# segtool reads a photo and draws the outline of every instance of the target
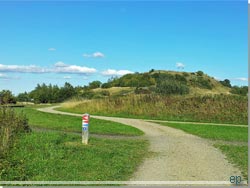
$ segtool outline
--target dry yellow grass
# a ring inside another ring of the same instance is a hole
[[[76,107],[76,106],[90,101],[91,100],[83,99],[71,99],[69,100],[64,102],[60,105],[64,108],[72,108]]]
[[[134,88],[132,87],[112,87],[110,88],[105,89],[99,88],[93,89],[92,91],[96,92],[105,91],[109,91],[111,95],[114,95],[120,93],[121,91],[125,91],[130,92],[134,90]]]

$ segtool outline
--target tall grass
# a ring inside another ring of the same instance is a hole
[[[4,155],[12,144],[17,134],[21,132],[28,131],[29,129],[27,119],[22,113],[18,114],[15,113],[13,109],[5,107],[1,107],[3,108],[0,108],[0,157]]]
[[[83,111],[93,114],[110,116],[133,117],[140,118],[159,119],[166,120],[189,121],[224,123],[247,124],[247,97],[228,95],[218,95],[196,96],[172,96],[148,95],[130,95],[119,97],[110,97],[102,99],[98,99],[89,101],[68,101],[62,105],[62,109],[68,111],[79,113]]]

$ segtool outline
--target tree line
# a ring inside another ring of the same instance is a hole
[[[210,78],[201,71],[194,73],[188,73],[184,72],[181,74],[176,74],[165,72],[156,71],[152,69],[151,71],[143,73],[139,73],[129,74],[123,76],[119,78],[115,77],[110,78],[105,84],[97,80],[91,82],[87,85],[74,87],[70,83],[66,82],[62,87],[56,85],[37,84],[34,90],[30,92],[26,92],[20,93],[15,97],[9,90],[4,90],[0,91],[0,105],[7,104],[15,104],[17,101],[22,102],[45,103],[57,103],[62,102],[73,97],[77,97],[89,99],[106,97],[110,95],[108,90],[93,91],[93,89],[100,88],[106,89],[113,87],[134,87],[135,89],[134,94],[144,94],[155,93],[161,95],[181,95],[188,94],[190,86],[203,88],[208,89],[212,89],[213,87]],[[226,80],[220,81],[221,85],[231,88],[231,93],[239,95],[246,96],[248,92],[248,86],[232,86],[229,80],[225,79]]]

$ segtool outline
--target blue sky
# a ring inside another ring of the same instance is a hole
[[[86,1],[66,2],[31,2],[0,2],[0,90],[8,89],[16,93],[30,91],[39,83],[50,83],[62,86],[66,81],[74,85],[84,85],[94,80],[100,80],[104,82],[112,76],[119,76],[132,72],[144,72],[153,69],[194,72],[200,70],[218,79],[230,79],[233,84],[242,85],[247,85],[248,70],[247,19],[247,1],[156,1],[140,1],[136,2],[126,1],[100,1],[90,2]]]

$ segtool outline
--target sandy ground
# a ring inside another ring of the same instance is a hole
[[[137,170],[131,180],[134,181],[229,181],[230,176],[241,176],[240,171],[226,160],[224,155],[217,149],[212,146],[212,143],[206,140],[179,130],[164,126],[159,125],[155,123],[136,119],[123,118],[96,116],[90,116],[99,119],[109,120],[129,125],[137,128],[141,130],[145,133],[144,137],[150,142],[149,151],[153,154],[146,158]],[[80,114],[76,114],[64,112],[60,112],[53,109],[57,107],[47,107],[39,109],[41,111],[53,113],[77,116],[81,116]]]

